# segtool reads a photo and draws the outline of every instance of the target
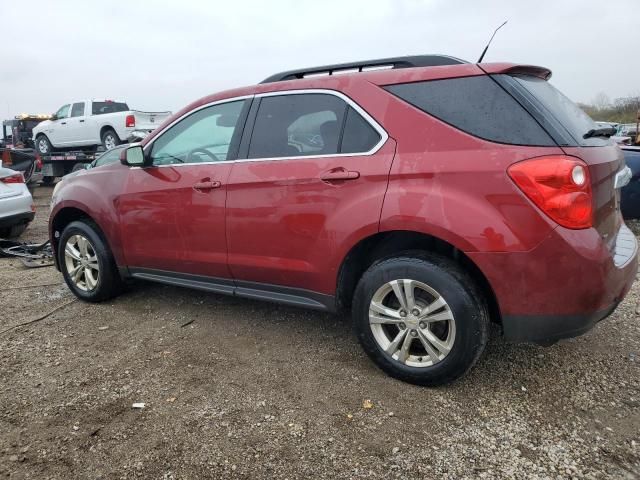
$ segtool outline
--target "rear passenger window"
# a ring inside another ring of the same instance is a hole
[[[523,107],[487,75],[470,77],[428,81],[387,86],[386,90],[423,111],[457,128],[475,136],[495,142],[520,145],[555,146],[555,142]]]
[[[341,128],[347,106],[345,102],[336,96],[327,94],[289,94],[261,98],[249,147],[248,158],[270,158],[318,155],[329,155],[338,153],[338,147]]]
[[[356,112],[353,108],[349,107],[347,114],[340,152],[343,153],[362,153],[370,151],[381,139],[380,135],[361,115]]]

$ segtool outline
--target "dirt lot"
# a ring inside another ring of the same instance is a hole
[[[640,475],[640,324],[636,310],[640,289],[637,284],[617,312],[587,335],[546,348],[504,344],[495,330],[484,357],[470,374],[449,388],[429,389],[403,384],[384,375],[364,356],[351,333],[349,320],[324,314],[152,284],[138,284],[112,302],[94,305],[74,301],[54,267],[28,270],[15,260],[0,259],[0,331],[71,302],[44,320],[0,334],[0,476],[16,478],[286,478],[636,478]],[[39,187],[34,191],[39,214],[23,238],[44,240],[50,188]],[[145,402],[144,410],[131,409],[133,402]],[[55,284],[12,290],[14,286]]]

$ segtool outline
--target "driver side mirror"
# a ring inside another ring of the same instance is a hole
[[[53,121],[57,120],[58,119],[55,113],[51,115],[50,120]]]
[[[120,155],[120,160],[122,164],[129,166],[143,166],[145,162],[144,152],[141,146],[137,145],[136,146],[132,146],[123,150]]]

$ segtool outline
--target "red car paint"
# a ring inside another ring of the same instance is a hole
[[[53,201],[49,232],[55,249],[58,230],[56,219],[71,207],[92,218],[104,232],[117,263],[124,271],[135,267],[292,288],[335,297],[342,263],[357,244],[381,232],[406,231],[430,235],[462,251],[486,279],[495,297],[505,330],[511,338],[520,339],[518,322],[521,318],[590,315],[615,307],[629,289],[638,266],[635,256],[620,269],[613,264],[615,242],[622,222],[612,188],[612,176],[624,166],[621,151],[615,146],[586,148],[538,147],[500,144],[475,137],[422,112],[379,88],[384,85],[513,71],[521,67],[510,64],[460,65],[370,72],[263,84],[219,93],[194,102],[165,122],[167,126],[183,115],[213,101],[270,92],[319,88],[338,91],[352,99],[388,131],[389,139],[372,157],[348,156],[234,162],[190,166],[132,168],[118,163],[86,171],[68,180]],[[510,179],[506,169],[517,161],[552,155],[572,155],[587,163],[593,187],[594,221],[592,228],[573,230],[561,227],[536,207]],[[322,179],[336,172],[340,175],[355,172],[351,180]],[[145,146],[164,130],[162,126],[142,142]],[[193,185],[214,182],[215,188],[200,190]],[[582,331],[578,327],[558,325],[558,331]],[[539,68],[536,73],[543,77],[547,71]]]

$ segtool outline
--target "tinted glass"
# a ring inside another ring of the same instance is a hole
[[[336,96],[327,94],[292,94],[261,98],[249,147],[248,158],[271,158],[316,155],[328,155],[338,153],[339,134],[347,106],[345,102]]]
[[[96,159],[94,167],[98,167],[104,165],[119,162],[120,156],[121,151],[130,145],[125,145],[123,146],[114,148],[106,152]]]
[[[71,110],[71,117],[74,117],[83,116],[84,114],[85,105],[84,102],[80,102],[82,103],[74,103]]]
[[[479,76],[393,85],[384,88],[390,92],[427,113],[470,134],[491,141],[509,144],[551,146],[556,145],[551,138],[525,109],[510,95],[488,76]]]
[[[546,111],[545,113],[554,117],[571,135],[580,145],[594,145],[608,143],[608,139],[598,138],[583,139],[583,135],[592,129],[598,128],[594,121],[580,108],[547,81],[536,77],[528,76],[514,76],[513,79],[523,87],[540,102]]]
[[[208,107],[198,111],[187,117],[162,134],[153,144],[151,156],[155,165],[183,163],[196,163],[222,161],[226,160],[230,145],[245,101],[243,100]]]
[[[380,140],[380,135],[361,115],[356,112],[353,108],[349,107],[347,114],[340,152],[343,153],[361,153],[370,151]]]
[[[114,102],[92,102],[92,114],[95,115],[105,114],[117,112],[128,111],[129,109],[126,103]]]
[[[70,104],[68,104],[63,106],[56,112],[55,116],[57,119],[66,118],[67,118],[68,114],[69,114]]]

